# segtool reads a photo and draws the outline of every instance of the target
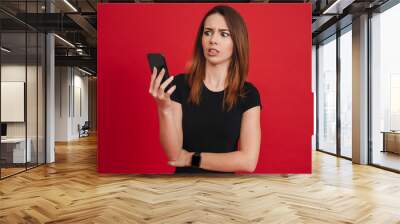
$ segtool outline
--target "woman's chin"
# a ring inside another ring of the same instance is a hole
[[[226,60],[223,60],[215,58],[208,58],[206,59],[207,61],[210,65],[215,65],[213,66],[217,65],[222,64],[226,62]]]

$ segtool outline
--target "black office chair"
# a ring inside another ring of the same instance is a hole
[[[79,138],[81,137],[85,137],[89,136],[89,130],[90,128],[89,121],[85,121],[84,125],[80,127],[80,125],[78,125],[79,133]]]

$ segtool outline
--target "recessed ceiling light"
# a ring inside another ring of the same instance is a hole
[[[56,34],[53,35],[68,45],[74,48],[75,48],[75,45],[74,45],[65,39],[60,36]]]
[[[74,12],[78,12],[78,10],[69,2],[67,1],[69,0],[64,0],[64,1]]]
[[[7,53],[10,53],[12,51],[4,47],[1,47],[1,51],[3,51]]]
[[[79,70],[84,73],[90,75],[90,76],[93,75],[93,74],[89,72],[78,67],[78,71]]]
[[[344,9],[354,2],[356,0],[337,0],[332,4],[325,10],[324,10],[322,14],[342,14]]]

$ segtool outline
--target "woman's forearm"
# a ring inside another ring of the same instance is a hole
[[[201,161],[200,168],[208,170],[218,171],[225,172],[240,172],[238,171],[252,172],[255,170],[257,163],[258,157],[255,157],[250,154],[246,153],[242,151],[233,151],[235,152],[223,153],[201,153],[201,157],[202,157]]]
[[[170,111],[158,111],[159,122],[160,134],[160,142],[164,149],[167,155],[169,160],[175,160],[177,157],[179,153],[182,148],[182,135],[183,134],[179,133],[179,129],[176,125],[174,114],[172,110]]]

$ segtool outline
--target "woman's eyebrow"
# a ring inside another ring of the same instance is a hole
[[[209,27],[205,27],[206,30],[210,30],[214,31],[214,29]],[[228,31],[229,33],[229,29],[217,29],[220,31]]]

